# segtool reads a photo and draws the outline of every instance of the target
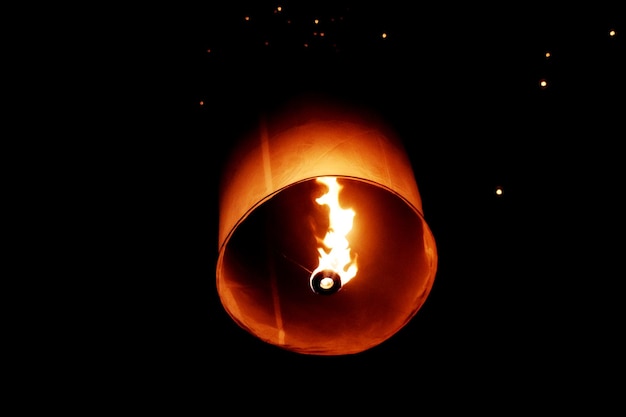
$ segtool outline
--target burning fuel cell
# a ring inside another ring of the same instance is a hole
[[[341,275],[337,272],[333,270],[325,269],[314,273],[311,277],[310,282],[311,289],[317,294],[328,295],[335,293],[341,289],[342,285]]]
[[[433,285],[437,267],[437,251],[433,235],[424,218],[420,196],[409,159],[394,131],[374,114],[333,102],[290,102],[286,110],[260,122],[259,129],[243,139],[224,170],[220,191],[219,250],[216,271],[217,290],[222,304],[235,323],[260,339],[285,350],[314,355],[344,355],[364,351],[389,339],[414,316],[425,302]]]

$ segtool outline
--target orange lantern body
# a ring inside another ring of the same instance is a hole
[[[358,353],[382,343],[402,328],[423,305],[432,287],[437,267],[437,252],[434,238],[423,216],[421,199],[410,162],[402,144],[387,127],[370,113],[333,106],[313,104],[293,107],[273,121],[264,120],[258,131],[244,139],[225,165],[220,191],[219,250],[216,273],[218,294],[225,309],[237,324],[263,341],[294,352],[316,355],[341,355]],[[330,184],[335,184],[335,213],[350,215],[348,221],[333,223],[331,203],[323,199],[332,193]],[[340,264],[324,263],[336,248],[347,258]],[[349,267],[354,276],[347,280]]]

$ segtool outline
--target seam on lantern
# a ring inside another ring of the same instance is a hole
[[[271,159],[270,154],[268,133],[266,125],[264,119],[261,122],[261,130],[260,134],[263,165],[265,185],[266,185],[266,190],[271,191],[273,190],[272,176],[271,165]]]

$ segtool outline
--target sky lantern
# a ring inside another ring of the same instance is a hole
[[[421,308],[431,291],[437,270],[437,251],[434,237],[424,218],[421,199],[410,161],[401,141],[383,121],[370,111],[336,102],[302,100],[291,103],[283,110],[261,117],[259,126],[240,141],[224,164],[219,196],[218,257],[216,269],[217,290],[223,307],[240,327],[262,340],[283,349],[308,355],[342,355],[359,353],[380,344],[398,332]]]

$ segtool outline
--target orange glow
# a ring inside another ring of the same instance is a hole
[[[549,51],[545,53],[545,57],[548,58],[552,57],[551,56],[551,54]]]
[[[616,35],[616,31],[614,30],[610,30],[609,32],[609,36],[612,37],[614,37]]]
[[[387,34],[386,33],[382,33],[382,35],[381,35],[383,39],[387,38]]]
[[[237,325],[263,341],[293,352],[314,355],[342,355],[358,353],[384,342],[405,326],[424,304],[432,288],[437,268],[437,249],[433,235],[423,216],[421,196],[416,184],[411,162],[394,130],[375,114],[364,109],[306,97],[305,100],[291,100],[281,111],[260,119],[259,126],[237,144],[225,162],[220,186],[218,238],[219,253],[216,266],[216,287],[223,307]]]
[[[329,270],[335,272],[339,275],[342,287],[356,275],[358,268],[356,262],[356,257],[351,256],[351,251],[347,235],[352,229],[355,212],[351,209],[343,209],[339,203],[339,192],[342,188],[335,177],[320,177],[315,180],[328,186],[328,192],[315,200],[318,204],[328,206],[329,210],[329,226],[325,237],[322,242],[324,247],[318,247],[319,257],[319,266],[311,273],[311,281],[317,273],[325,270]]]
[[[547,80],[543,79],[541,79],[539,83],[540,87],[543,89],[547,88],[548,85]]]

